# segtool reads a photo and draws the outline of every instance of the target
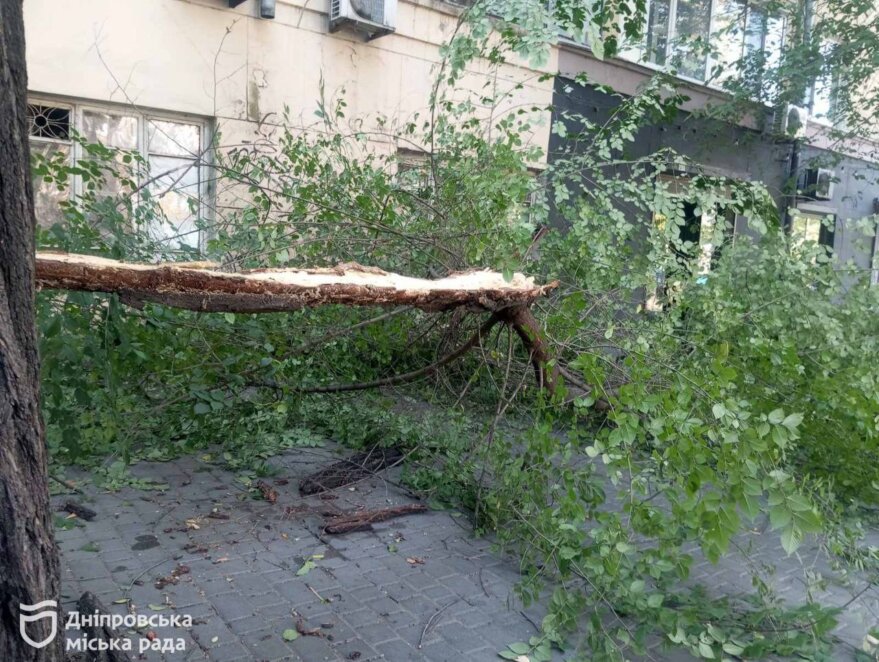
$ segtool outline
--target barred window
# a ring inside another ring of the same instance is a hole
[[[28,105],[31,151],[40,153],[47,158],[61,158],[72,164],[82,157],[81,148],[72,141],[73,132],[77,132],[88,142],[140,153],[148,165],[148,171],[140,175],[146,178],[145,185],[161,206],[166,221],[150,226],[149,231],[154,239],[166,242],[171,248],[184,246],[197,247],[202,241],[195,221],[203,211],[205,186],[204,161],[206,121],[137,110],[129,107],[79,103],[57,103],[35,99]],[[63,218],[61,203],[81,192],[81,182],[74,181],[64,188],[37,177],[34,184],[37,223],[48,228]],[[98,194],[112,196],[121,192],[118,182],[108,181]],[[120,162],[120,169],[129,167]]]

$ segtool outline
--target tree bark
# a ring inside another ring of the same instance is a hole
[[[550,394],[554,394],[557,388],[559,373],[558,367],[553,360],[536,320],[528,307],[521,306],[505,309],[499,313],[500,319],[511,326],[515,331],[529,354],[532,365],[535,372],[535,378],[539,387],[547,390]]]
[[[369,510],[338,516],[331,519],[325,524],[323,531],[329,534],[340,534],[367,529],[374,523],[410,514],[427,512],[428,508],[423,504],[405,504],[403,505],[374,510]]]
[[[344,264],[332,269],[269,269],[238,273],[226,273],[183,264],[148,265],[128,263],[91,256],[41,252],[36,255],[37,283],[41,288],[117,293],[128,301],[148,301],[195,311],[257,313],[289,311],[329,304],[360,306],[394,306],[405,305],[430,311],[438,311],[456,307],[494,311],[513,306],[526,306],[555,287],[557,283],[538,285],[530,278],[516,273],[508,283],[498,272],[476,271],[453,274],[442,279],[430,280],[409,277],[355,264]]]
[[[26,69],[22,0],[0,0],[0,183],[0,659],[15,662],[55,662],[63,659],[63,636],[56,636],[48,646],[38,649],[27,644],[19,634],[20,606],[59,599],[59,560],[53,534],[48,488],[47,456],[39,407],[39,366],[34,317],[34,232],[35,224],[30,173],[26,108]],[[27,633],[38,642],[50,634],[49,619],[44,618],[28,623]]]

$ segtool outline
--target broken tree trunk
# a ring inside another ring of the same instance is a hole
[[[517,273],[508,283],[499,272],[475,271],[459,273],[435,280],[413,278],[355,264],[343,264],[331,269],[271,269],[231,273],[172,263],[156,265],[128,263],[92,256],[46,252],[36,254],[36,282],[40,288],[116,293],[131,301],[147,301],[195,311],[253,313],[290,311],[327,304],[359,306],[391,306],[406,305],[430,311],[439,311],[457,307],[494,311],[510,307],[526,306],[555,287],[558,283],[537,286],[533,279]]]
[[[491,311],[492,315],[474,336],[457,350],[427,367],[406,374],[360,384],[326,386],[307,389],[306,392],[339,392],[397,384],[427,375],[475,347],[498,321],[513,327],[529,353],[539,386],[554,394],[558,383],[558,373],[529,305],[556,287],[558,281],[539,286],[532,278],[516,273],[508,283],[500,273],[485,270],[458,273],[436,280],[413,278],[355,264],[342,264],[332,269],[270,269],[231,273],[213,270],[210,263],[171,263],[155,265],[128,263],[92,256],[39,251],[36,255],[36,282],[39,288],[116,293],[127,303],[154,302],[172,307],[204,312],[260,313],[289,311],[329,304],[356,306],[407,306],[428,311],[441,311],[457,307],[475,311]]]

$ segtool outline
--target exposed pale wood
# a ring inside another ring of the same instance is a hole
[[[437,311],[461,306],[476,310],[494,311],[513,306],[526,306],[558,284],[537,285],[532,278],[516,273],[508,283],[500,273],[489,271],[469,271],[434,280],[413,278],[355,264],[343,264],[331,269],[281,269],[228,273],[190,266],[180,266],[170,263],[155,265],[127,263],[91,256],[45,252],[36,254],[36,281],[40,288],[117,293],[130,300],[148,301],[195,311],[256,313],[288,311],[328,304],[360,306],[391,306],[406,305],[430,311]]]

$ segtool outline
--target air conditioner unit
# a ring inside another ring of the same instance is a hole
[[[366,34],[369,40],[394,32],[396,21],[397,0],[330,0],[329,28],[332,33],[344,27],[348,27]]]
[[[792,139],[800,139],[805,137],[808,120],[808,110],[802,107],[788,104],[777,111],[775,131]]]
[[[818,200],[832,200],[834,192],[835,174],[833,170],[822,168],[811,168],[804,171],[802,190],[803,197]]]

